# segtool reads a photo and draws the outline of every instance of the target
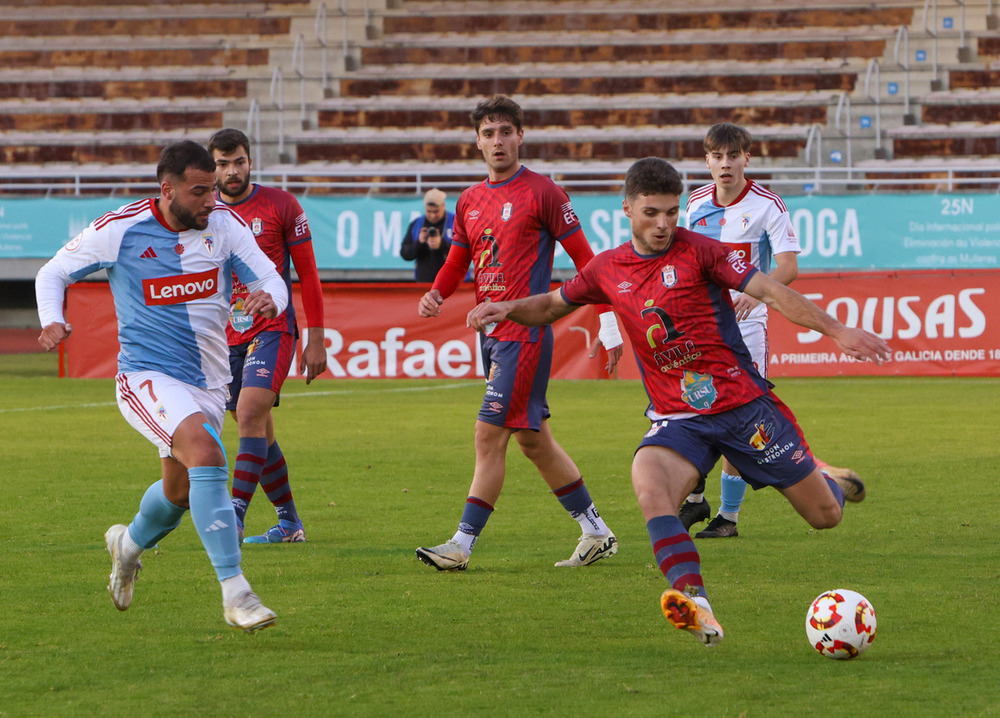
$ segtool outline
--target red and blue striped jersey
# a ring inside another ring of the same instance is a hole
[[[467,248],[472,257],[477,302],[511,300],[549,291],[556,242],[561,241],[580,229],[580,224],[566,193],[548,178],[523,167],[514,176],[503,182],[494,184],[486,180],[465,190],[456,204],[453,244]],[[537,341],[540,329],[522,326],[510,321],[502,321],[490,335],[501,341]]]
[[[292,194],[280,189],[254,185],[254,190],[247,198],[233,205],[224,205],[241,217],[250,228],[260,248],[273,262],[291,297],[291,259],[293,259],[303,291],[303,300],[310,326],[323,326],[323,309],[320,283],[311,244],[311,235],[306,216],[299,202]],[[295,308],[290,300],[286,311],[271,319],[247,316],[241,309],[247,293],[246,287],[234,279],[234,284],[229,323],[227,327],[227,339],[230,346],[247,343],[262,331],[277,331],[294,333],[296,326]]]
[[[742,290],[757,270],[725,244],[678,227],[673,241],[665,252],[655,255],[637,255],[631,242],[598,254],[578,275],[562,286],[562,298],[573,304],[611,303],[630,339],[651,405],[647,415],[654,419],[689,414],[714,414],[740,406],[766,393],[770,385],[757,373],[740,333],[728,289]]]

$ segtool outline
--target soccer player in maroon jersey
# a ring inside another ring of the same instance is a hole
[[[278,523],[263,534],[246,537],[244,543],[269,543],[300,542],[305,540],[304,528],[292,496],[285,457],[275,438],[272,408],[279,404],[279,393],[291,365],[299,332],[292,301],[283,313],[272,319],[250,317],[242,310],[246,288],[235,280],[227,335],[233,379],[226,408],[237,422],[240,438],[233,479],[233,502],[242,538],[246,511],[259,482],[277,512]],[[237,129],[223,129],[213,135],[208,146],[216,162],[218,199],[235,211],[249,226],[261,248],[274,263],[291,296],[290,258],[298,275],[307,322],[306,339],[299,370],[309,383],[326,369],[322,291],[306,216],[296,198],[287,192],[249,182],[252,165],[248,137]]]
[[[470,117],[476,132],[476,141],[488,168],[488,179],[463,191],[456,206],[451,249],[430,290],[421,298],[417,312],[424,317],[435,317],[465,276],[472,261],[478,301],[503,301],[549,291],[555,245],[559,241],[579,270],[594,258],[566,193],[549,179],[526,168],[518,160],[523,134],[523,112],[508,96],[498,95],[479,103]],[[417,548],[416,555],[421,561],[440,570],[464,570],[477,539],[490,517],[503,486],[507,448],[512,435],[567,511],[581,525],[583,533],[573,554],[555,566],[583,566],[617,553],[617,540],[597,511],[577,466],[551,434],[546,393],[552,358],[552,329],[547,326],[527,328],[511,322],[501,322],[481,337],[482,364],[488,368],[488,385],[475,427],[476,462],[473,479],[458,528],[453,538],[438,546]],[[607,351],[609,373],[620,357],[622,341],[613,312],[606,306],[601,315],[600,337]]]
[[[467,324],[480,332],[497,322],[512,321],[528,326],[548,325],[584,304],[611,303],[632,343],[650,404],[645,413],[652,423],[635,454],[632,466],[633,486],[647,526],[656,561],[670,585],[661,597],[661,609],[673,626],[691,632],[709,647],[720,642],[724,634],[707,601],[698,551],[677,514],[682,500],[724,453],[754,489],[773,485],[787,498],[797,512],[815,529],[830,528],[841,522],[845,492],[863,491],[863,487],[826,477],[816,465],[791,411],[772,393],[770,384],[758,374],[741,337],[729,289],[736,289],[758,299],[793,322],[828,335],[852,358],[879,362],[889,356],[889,345],[872,333],[845,326],[798,293],[769,277],[718,241],[677,227],[683,183],[677,171],[663,159],[647,158],[634,163],[626,175],[624,210],[631,223],[631,242],[599,255],[574,278],[555,291],[508,302],[481,303],[468,313]]]

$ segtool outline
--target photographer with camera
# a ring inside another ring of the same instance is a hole
[[[431,189],[424,196],[424,216],[413,220],[406,231],[401,246],[400,255],[403,259],[415,262],[415,282],[432,282],[447,257],[451,244],[454,214],[445,210],[446,193],[438,189]]]

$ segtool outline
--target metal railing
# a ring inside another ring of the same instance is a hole
[[[909,29],[905,26],[900,26],[896,32],[894,47],[894,62],[902,69],[904,84],[903,88],[904,102],[904,121],[911,116],[910,109],[910,77],[909,42]]]
[[[315,38],[320,50],[321,66],[321,89],[325,95],[329,90],[328,50],[327,33],[327,9],[325,3],[321,3],[318,8],[314,23],[314,32]]]
[[[270,103],[274,106],[277,111],[278,119],[278,152],[280,158],[285,156],[284,108],[284,100],[282,71],[280,66],[276,66],[273,71],[270,86]]]
[[[304,126],[307,119],[306,90],[306,83],[307,79],[305,69],[305,39],[303,35],[299,34],[296,39],[293,48],[291,61],[292,71],[299,81],[300,107],[300,124]]]
[[[846,166],[848,173],[848,182],[852,179],[851,175],[853,171],[853,145],[852,128],[851,105],[850,97],[847,92],[842,92],[839,97],[835,115],[835,128],[844,136],[846,155]],[[846,120],[841,119],[846,115]]]
[[[1000,169],[995,162],[972,163],[966,158],[953,162],[868,162],[861,166],[842,167],[823,164],[823,128],[816,123],[810,130],[806,148],[808,166],[754,165],[753,176],[782,194],[848,194],[890,192],[897,188],[924,188],[932,192],[955,192],[968,191],[1000,193]],[[314,193],[353,195],[401,194],[417,196],[434,187],[446,190],[461,190],[484,179],[485,167],[478,163],[409,166],[370,163],[353,166],[324,167],[284,165],[263,169],[254,164],[254,180],[304,196]],[[88,196],[156,192],[155,166],[130,166],[116,167],[92,166],[61,170],[0,168],[0,194],[26,196]],[[530,163],[531,168],[573,193],[620,191],[629,160],[617,165],[558,164]],[[688,189],[712,180],[702,162],[682,161],[673,163]]]
[[[880,156],[882,149],[881,124],[881,114],[882,112],[881,103],[880,65],[877,58],[872,58],[867,67],[864,85],[867,98],[873,103],[875,108],[874,117],[875,149],[876,157]],[[873,95],[871,87],[873,74],[874,76],[874,93]]]

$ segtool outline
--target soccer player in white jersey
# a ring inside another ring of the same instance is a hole
[[[241,218],[215,201],[215,161],[205,148],[188,140],[164,147],[156,169],[160,195],[128,204],[96,220],[58,252],[36,275],[36,293],[42,331],[38,342],[49,352],[72,333],[62,311],[68,285],[102,268],[106,269],[118,319],[120,349],[116,381],[118,406],[128,423],[158,448],[163,477],[147,489],[129,526],[113,524],[104,535],[113,562],[108,589],[115,607],[123,611],[130,607],[141,554],[175,529],[190,506],[193,521],[222,588],[224,618],[229,625],[248,632],[274,624],[277,615],[263,605],[242,573],[236,519],[228,491],[227,459],[219,437],[230,375],[226,334],[233,271],[251,290],[243,306],[247,314],[272,317],[284,310],[288,301],[285,285]]]
[[[688,227],[693,231],[726,243],[746,261],[785,285],[789,285],[798,275],[797,256],[801,250],[786,207],[780,197],[744,175],[750,160],[751,136],[746,129],[731,123],[717,123],[709,129],[704,140],[707,164],[714,182],[691,191],[687,204]],[[759,373],[766,379],[768,370],[767,306],[747,294],[730,290],[740,332]],[[723,456],[720,510],[705,529],[696,533],[695,538],[736,537],[738,516],[747,486],[736,468]],[[704,478],[681,507],[680,516],[686,528],[709,517],[711,509],[704,497]],[[817,464],[829,475],[859,485],[857,474],[851,470],[831,466],[817,460]],[[854,492],[849,492],[848,500],[861,500]]]

